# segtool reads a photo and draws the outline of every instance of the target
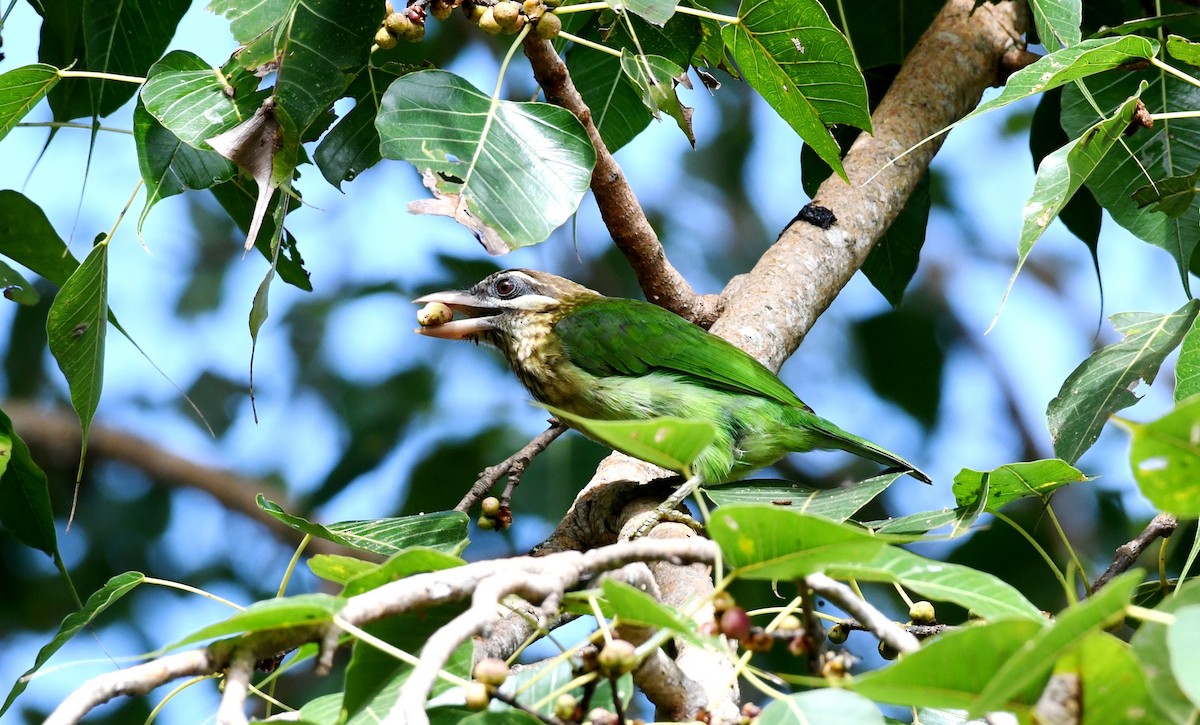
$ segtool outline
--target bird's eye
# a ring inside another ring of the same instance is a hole
[[[514,297],[517,291],[517,284],[512,280],[508,278],[500,278],[495,284],[494,289],[496,294],[501,298],[508,299]]]

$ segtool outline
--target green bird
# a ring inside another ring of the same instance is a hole
[[[699,485],[713,485],[740,478],[791,453],[822,449],[839,449],[902,470],[929,484],[929,477],[908,461],[819,417],[770,370],[736,346],[665,309],[643,301],[608,297],[567,279],[540,271],[512,269],[492,274],[468,290],[438,292],[415,299],[417,305],[439,303],[466,317],[452,320],[442,307],[443,319],[423,319],[419,334],[446,339],[463,339],[491,344],[499,349],[518,378],[537,401],[582,418],[606,420],[642,420],[667,416],[711,421],[717,436],[691,464],[692,477],[659,510],[672,509]],[[562,421],[588,434],[582,426]]]

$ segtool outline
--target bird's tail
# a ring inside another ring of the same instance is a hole
[[[843,450],[861,457],[892,467],[901,469],[913,477],[927,484],[932,484],[931,478],[910,462],[886,449],[865,439],[845,431],[834,424],[813,414],[805,412],[810,418],[808,427],[816,439],[813,443],[814,448]]]

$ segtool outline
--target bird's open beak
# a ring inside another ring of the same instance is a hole
[[[440,303],[447,306],[455,313],[465,314],[465,319],[456,319],[438,324],[424,324],[414,331],[425,336],[447,339],[468,339],[494,328],[493,318],[504,311],[495,306],[493,301],[464,291],[444,291],[426,295],[414,300],[414,304],[428,305],[432,303]]]

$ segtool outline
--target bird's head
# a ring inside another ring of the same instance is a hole
[[[602,297],[599,293],[565,278],[543,272],[524,269],[510,269],[492,274],[467,290],[437,292],[413,300],[417,304],[441,303],[463,317],[436,324],[424,324],[415,332],[427,336],[448,339],[466,339],[489,342],[503,348],[515,337],[548,330],[578,304]]]

